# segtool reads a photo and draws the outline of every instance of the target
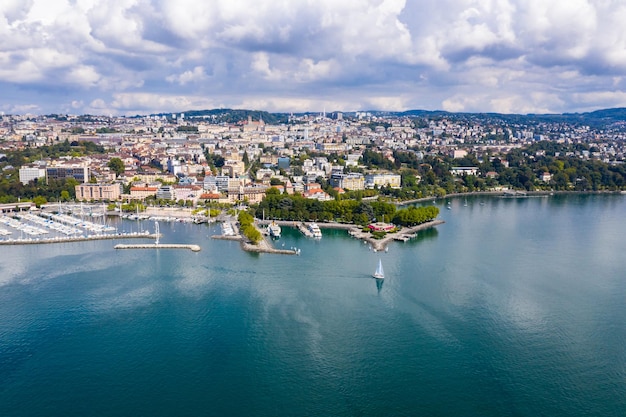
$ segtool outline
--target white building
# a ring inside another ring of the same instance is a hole
[[[20,182],[25,185],[31,181],[37,179],[46,177],[46,172],[45,168],[33,167],[25,167],[19,169],[19,176]]]
[[[365,188],[373,188],[376,186],[380,187],[389,186],[392,188],[401,188],[401,175],[388,173],[377,173],[373,174],[367,174],[365,177]]]

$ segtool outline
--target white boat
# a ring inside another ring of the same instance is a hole
[[[379,259],[378,267],[377,268],[373,275],[374,278],[379,279],[384,279],[384,272],[381,259]]]
[[[277,224],[275,222],[271,222],[268,227],[269,235],[273,238],[277,239],[280,238],[281,234],[281,227]]]
[[[313,222],[308,224],[308,228],[312,234],[314,238],[319,239],[323,238],[322,237],[322,233],[319,227],[316,223]]]

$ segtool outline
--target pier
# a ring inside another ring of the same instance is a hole
[[[352,236],[358,239],[361,239],[365,242],[369,243],[374,251],[381,251],[386,249],[388,243],[393,240],[405,242],[416,237],[418,231],[423,230],[445,223],[443,220],[434,220],[416,226],[405,228],[395,233],[388,233],[381,239],[376,239],[368,232],[363,232],[354,226],[348,233]]]
[[[160,244],[154,243],[152,244],[121,244],[115,245],[114,249],[188,249],[195,252],[199,252],[202,248],[198,245],[192,244]]]

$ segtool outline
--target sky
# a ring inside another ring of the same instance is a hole
[[[255,109],[277,112],[388,110],[395,111],[417,109],[465,112],[540,113],[580,112],[626,105],[626,0],[185,0],[1,0],[0,5],[0,112],[7,114],[76,114],[131,115],[219,108]]]

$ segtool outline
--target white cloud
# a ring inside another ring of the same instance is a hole
[[[4,0],[0,5],[0,101],[11,107],[43,99],[41,106],[54,112],[71,101],[89,103],[101,98],[109,110],[121,112],[150,108],[160,111],[181,110],[217,103],[229,105],[262,103],[276,110],[286,111],[306,105],[318,106],[325,100],[355,108],[370,106],[488,110],[522,111],[530,108],[569,112],[587,104],[626,105],[623,96],[611,93],[626,89],[621,78],[626,68],[626,4],[603,0],[343,0],[294,1],[280,0],[217,0],[202,3],[194,0]],[[66,91],[62,100],[58,94],[45,95],[46,86]],[[150,105],[139,98],[147,96],[167,98]],[[28,87],[17,93],[15,86]],[[198,99],[212,96],[212,101]]]
[[[192,70],[186,71],[180,74],[167,76],[166,79],[168,82],[175,83],[182,85],[192,82],[200,81],[206,78],[206,75],[203,66],[197,66]]]

